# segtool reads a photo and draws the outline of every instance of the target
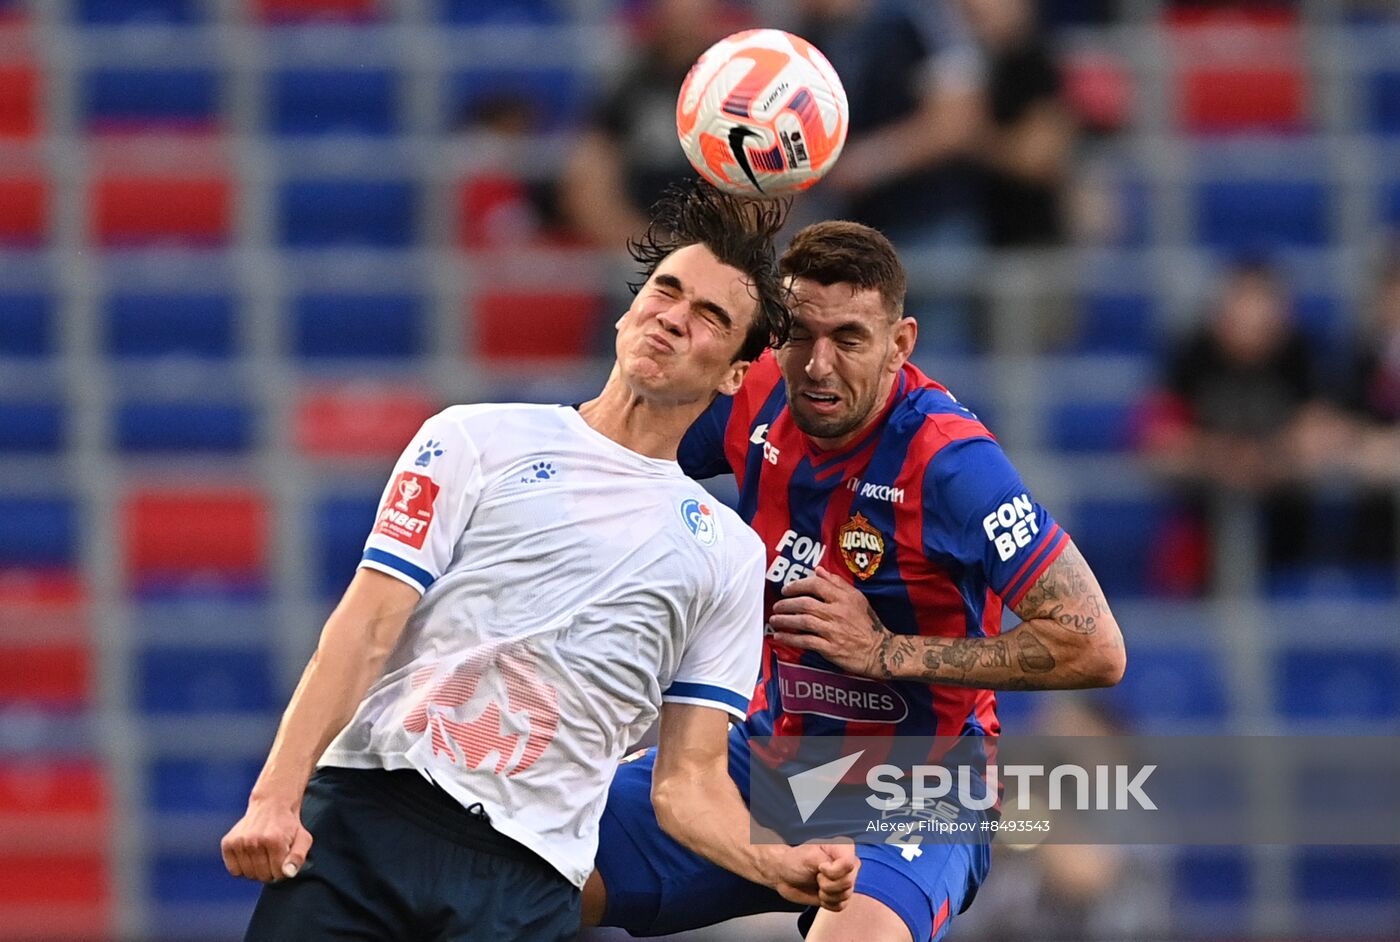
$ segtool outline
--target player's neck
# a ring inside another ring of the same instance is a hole
[[[652,402],[636,394],[614,373],[598,397],[579,405],[579,413],[586,423],[596,431],[624,447],[647,457],[675,461],[680,442],[685,432],[706,406],[698,402],[692,407]]]

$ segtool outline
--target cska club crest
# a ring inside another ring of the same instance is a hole
[[[864,580],[870,577],[880,565],[885,551],[884,537],[862,514],[857,513],[840,528],[838,544],[843,560],[857,579]]]

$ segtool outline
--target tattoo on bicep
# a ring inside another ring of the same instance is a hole
[[[1071,541],[1060,556],[1038,579],[1015,609],[1023,621],[1040,620],[1050,621],[1078,634],[1091,635],[1096,632],[1103,617],[1106,605],[1083,556]]]

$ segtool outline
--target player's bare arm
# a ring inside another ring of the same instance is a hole
[[[252,790],[246,813],[222,840],[221,848],[226,867],[232,875],[267,882],[297,874],[311,845],[311,836],[302,826],[299,816],[303,794],[316,761],[349,720],[372,682],[382,674],[384,661],[394,648],[419,597],[417,590],[394,578],[372,570],[360,569],[324,626],[319,642],[290,700],[266,762]]]
[[[728,772],[727,716],[722,710],[669,702],[663,705],[652,795],[657,820],[669,835],[713,862],[753,882],[770,886],[790,901],[840,912],[852,896],[859,861],[851,844],[811,844],[793,848],[779,844],[754,844],[751,840],[748,810]]]
[[[863,595],[852,586],[821,568],[816,576],[795,581],[783,589],[785,598],[775,604],[771,621],[775,643],[817,653],[849,672],[873,678],[1010,690],[1073,689],[1116,685],[1127,664],[1122,634],[1091,569],[1071,540],[1014,609],[1023,623],[1012,631],[993,637],[927,637],[898,634],[887,630]]]

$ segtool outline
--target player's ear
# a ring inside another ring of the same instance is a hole
[[[738,392],[745,376],[752,362],[741,360],[729,364],[729,371],[718,386],[717,391],[722,394],[732,396]]]
[[[917,337],[918,327],[917,321],[911,317],[903,317],[894,325],[892,338],[894,350],[890,365],[890,372],[898,372],[911,357]]]

